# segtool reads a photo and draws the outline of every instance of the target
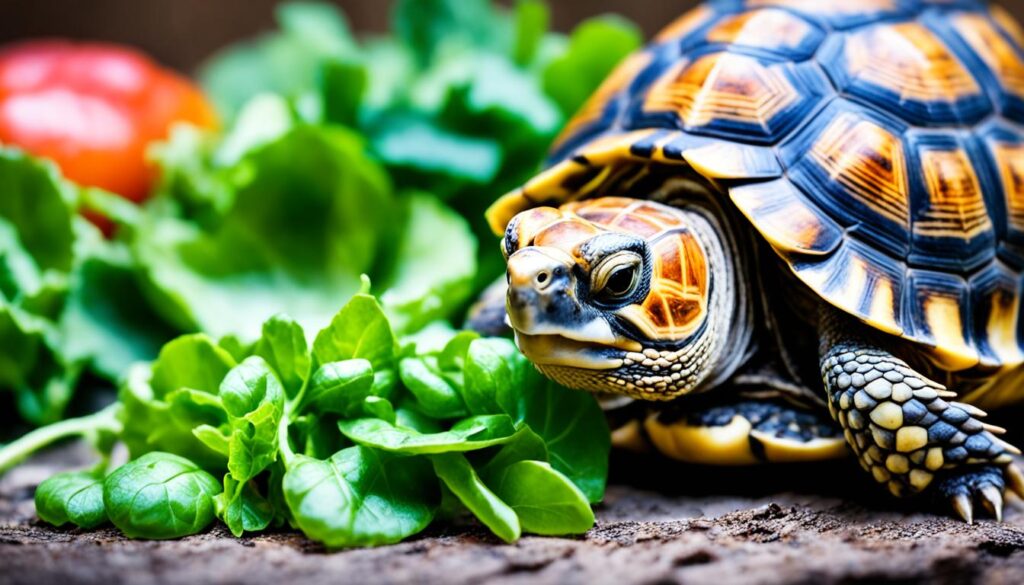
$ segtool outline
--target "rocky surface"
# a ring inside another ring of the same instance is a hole
[[[597,526],[580,539],[526,537],[513,545],[502,544],[475,525],[437,527],[407,542],[391,547],[330,552],[291,531],[235,540],[222,526],[200,535],[173,542],[129,541],[110,528],[91,532],[50,527],[35,519],[32,501],[33,487],[55,469],[84,463],[85,451],[73,446],[52,451],[0,479],[0,583],[249,583],[670,583],[966,583],[1024,584],[1024,506],[1012,500],[1002,525],[987,519],[973,525],[899,506],[881,497],[852,461],[826,465],[730,470],[687,467],[648,457],[618,456],[613,461],[613,482],[606,501],[599,509]]]

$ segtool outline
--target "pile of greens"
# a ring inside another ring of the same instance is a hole
[[[503,261],[483,218],[485,207],[536,172],[557,130],[619,60],[642,42],[636,27],[613,16],[584,21],[568,38],[548,31],[549,10],[538,0],[521,0],[509,11],[484,0],[398,0],[389,36],[356,39],[334,6],[294,2],[278,7],[279,30],[226,49],[202,68],[200,80],[224,117],[223,129],[212,133],[182,125],[150,152],[160,180],[152,198],[140,208],[108,193],[70,184],[51,163],[0,147],[0,418],[9,417],[9,402],[30,425],[50,424],[0,449],[0,471],[56,439],[81,435],[107,455],[117,442],[127,445],[131,461],[109,473],[107,458],[94,470],[58,475],[40,486],[36,503],[42,519],[91,527],[108,520],[129,536],[163,539],[197,532],[218,516],[238,535],[288,523],[330,546],[393,542],[423,529],[435,517],[451,518],[466,509],[506,541],[525,531],[542,534],[578,533],[594,522],[588,503],[601,499],[608,431],[592,398],[541,379],[508,341],[454,332],[469,301],[503,272]],[[117,387],[118,402],[91,415],[61,421],[69,409],[91,412],[103,405],[103,388]],[[116,225],[114,238],[105,238],[82,214],[104,215]]]
[[[205,334],[186,334],[165,345],[153,363],[136,365],[121,386],[117,403],[96,414],[39,429],[0,450],[0,470],[59,437],[80,436],[90,439],[105,457],[93,470],[58,474],[41,483],[36,493],[37,514],[48,523],[92,528],[109,521],[130,538],[173,539],[198,532],[219,517],[236,536],[288,523],[328,547],[391,544],[423,530],[437,517],[453,518],[467,511],[503,540],[514,541],[521,533],[574,534],[588,530],[595,520],[589,504],[603,498],[610,436],[599,407],[588,394],[566,390],[542,378],[509,341],[436,327],[399,342],[376,298],[360,292],[308,344],[302,326],[284,315],[268,319],[257,342],[243,347],[227,338],[218,343]],[[118,440],[127,446],[132,460],[109,471],[109,453]]]
[[[642,42],[636,27],[606,15],[582,23],[568,38],[548,31],[548,8],[539,0],[522,0],[511,10],[495,7],[487,0],[400,0],[394,4],[392,35],[357,39],[338,10],[327,4],[299,2],[278,7],[279,30],[226,49],[202,68],[200,80],[225,117],[224,131],[208,133],[182,126],[151,152],[161,180],[152,199],[141,209],[101,192],[68,184],[51,166],[10,149],[0,149],[0,348],[0,407],[9,400],[32,425],[60,420],[76,388],[116,383],[135,361],[153,359],[162,345],[179,333],[201,332],[247,344],[258,337],[263,320],[284,311],[312,332],[360,288],[360,274],[368,274],[397,333],[410,334],[438,320],[458,320],[470,300],[503,271],[502,258],[482,217],[485,206],[535,173],[554,134],[619,59]],[[119,225],[114,240],[107,240],[77,213],[82,210],[108,216]]]

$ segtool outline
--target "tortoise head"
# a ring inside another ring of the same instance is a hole
[[[508,224],[502,244],[507,261],[508,293],[506,307],[519,349],[546,375],[567,386],[597,392],[612,392],[650,400],[666,400],[695,390],[710,373],[707,327],[713,275],[705,232],[692,224],[687,212],[655,203],[630,199],[607,197],[555,208],[541,207],[521,212]]]

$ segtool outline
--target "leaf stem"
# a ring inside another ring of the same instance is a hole
[[[295,454],[292,450],[289,441],[289,435],[288,431],[290,423],[291,408],[286,410],[279,423],[278,428],[278,448],[286,469],[290,467],[295,458]]]
[[[288,401],[285,406],[285,409],[278,426],[278,447],[286,469],[290,467],[295,458],[295,454],[290,445],[289,434],[288,432],[292,417],[300,408],[309,385],[308,378],[303,384],[292,400]]]
[[[91,415],[66,420],[36,429],[16,440],[0,448],[0,475],[41,449],[59,440],[71,437],[84,435],[92,432],[107,430],[115,433],[120,431],[121,425],[116,416],[120,407],[119,403],[115,403]]]

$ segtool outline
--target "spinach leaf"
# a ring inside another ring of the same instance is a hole
[[[465,359],[464,373],[465,377],[464,400],[473,414],[507,413],[517,421],[523,420],[524,414],[524,406],[518,394],[523,391],[526,372],[533,369],[512,342],[504,339],[474,339],[469,345]]]
[[[476,450],[509,442],[516,431],[508,415],[487,415],[468,418],[458,422],[449,431],[425,434],[393,425],[383,420],[371,418],[341,421],[339,427],[342,433],[351,440],[362,445],[386,451],[407,454],[433,454]]]
[[[325,462],[298,454],[283,477],[284,496],[295,523],[306,535],[332,548],[351,546],[365,546],[394,543],[420,531],[431,522],[438,502],[438,492],[428,462],[418,457],[397,457],[377,452],[365,447],[358,446],[342,449]]]
[[[148,304],[139,301],[146,296],[139,283],[137,270],[126,246],[122,243],[103,241],[98,233],[93,238],[79,237],[82,256],[69,276],[67,301],[58,321],[63,352],[67,359],[88,362],[92,370],[109,380],[117,381],[134,362],[154,359],[162,346],[179,332],[161,319]]]
[[[498,537],[507,542],[512,542],[519,538],[521,531],[520,523],[514,510],[506,504],[485,485],[464,455],[457,453],[447,453],[432,456],[431,460],[436,474],[444,483],[473,514]]]
[[[81,528],[91,529],[107,521],[107,516],[103,501],[103,478],[101,473],[83,471],[58,473],[43,481],[37,488],[35,494],[35,504],[37,513],[41,519],[55,526],[61,526],[69,522]]]
[[[524,531],[544,535],[582,534],[594,526],[594,515],[587,498],[571,480],[551,467],[548,463],[537,461],[519,461],[508,466],[496,474],[491,485],[496,494],[515,511]]]
[[[130,538],[159,539],[177,538],[197,533],[205,529],[214,518],[215,512],[214,498],[221,492],[221,484],[209,474],[187,459],[169,453],[151,452],[120,467],[107,476],[103,484],[103,500],[111,522]]]
[[[530,64],[534,59],[548,29],[550,18],[550,11],[546,3],[540,0],[521,0],[516,4],[515,13],[516,29],[515,42],[512,54],[513,59],[518,65],[523,66]]]
[[[150,384],[151,368],[145,364],[138,364],[130,370],[119,388],[118,399],[122,406],[117,417],[123,426],[120,437],[134,459],[152,451],[167,451],[186,457],[205,469],[220,469],[226,464],[226,451],[220,451],[214,442],[209,443],[216,446],[211,449],[206,440],[201,440],[193,433],[192,420],[187,418],[183,421],[171,414],[171,407],[167,402],[157,399]],[[219,432],[211,427],[214,434]]]
[[[349,359],[340,361],[326,363],[319,367],[312,377],[300,411],[308,409],[348,416],[358,415],[366,398],[370,396],[374,381],[374,372],[371,363],[365,359]]]
[[[335,316],[329,326],[319,332],[313,343],[313,355],[317,366],[328,363],[358,358],[366,360],[372,365],[374,373],[374,388],[372,394],[386,397],[395,381],[395,340],[388,320],[376,299],[366,294],[357,294]]]
[[[268,404],[280,414],[284,409],[285,394],[282,386],[276,375],[261,357],[251,356],[225,374],[219,385],[219,396],[228,414],[234,419],[240,419]]]
[[[510,341],[502,339],[478,339],[470,343],[465,360],[465,381],[464,398],[472,413],[505,412],[518,422],[524,422],[544,440],[552,467],[574,481],[593,503],[599,501],[603,496],[607,473],[608,456],[610,449],[610,432],[602,412],[592,396],[584,392],[569,390],[544,377],[531,366]]]
[[[342,57],[351,54],[354,50],[350,32],[343,16],[332,5],[316,2],[293,2],[280,5],[276,15],[282,31],[231,47],[217,55],[200,69],[200,81],[222,113],[230,115],[237,111],[251,96],[267,92],[295,97],[315,84],[318,63],[324,58]]]
[[[166,397],[166,402],[169,408],[169,413],[176,423],[185,428],[193,428],[204,425],[218,427],[227,423],[228,416],[225,411],[223,403],[218,396],[207,392],[186,388],[182,388],[169,393]]]
[[[54,164],[35,159],[21,151],[0,147],[0,217],[16,229],[20,243],[31,256],[40,271],[52,270],[67,272],[72,268],[74,235],[73,228],[74,213],[71,204],[76,198],[76,191],[72,186],[62,180]]]
[[[228,444],[228,469],[231,475],[236,481],[243,482],[255,477],[278,458],[278,427],[281,417],[281,412],[278,407],[270,402],[264,402],[255,410],[246,414],[243,418],[232,420],[232,430]]]
[[[433,417],[443,419],[465,416],[468,412],[457,387],[442,375],[436,358],[430,356],[403,358],[399,363],[399,374],[402,382],[415,398],[420,409],[426,414]]]
[[[607,477],[610,446],[610,434],[605,417],[593,396],[585,392],[570,390],[544,377],[532,367],[526,369],[522,390],[526,424],[544,440],[552,467],[573,481],[591,502],[599,502],[603,497]]]
[[[268,527],[274,516],[274,510],[272,504],[257,491],[252,482],[237,482],[229,474],[224,481],[225,489],[216,499],[218,515],[237,538],[248,532],[256,532],[261,531]]]
[[[577,111],[612,70],[623,58],[641,46],[643,39],[640,28],[620,17],[607,15],[592,18],[577,26],[572,32],[567,51],[549,63],[543,73],[544,87],[547,94],[556,101],[567,116]]]
[[[277,374],[284,387],[288,397],[294,397],[305,382],[309,374],[310,362],[309,348],[302,327],[288,316],[276,315],[264,322],[261,336],[254,349],[254,354],[262,357]]]
[[[514,463],[526,460],[548,461],[549,457],[548,450],[544,440],[527,426],[522,426],[508,443],[504,444],[498,452],[479,469],[480,476],[489,484],[493,484],[495,480],[495,475]]]
[[[487,37],[494,33],[493,21],[494,17],[489,0],[399,0],[394,7],[392,17],[392,27],[395,33],[412,48],[424,64],[429,63],[444,42],[471,42],[477,45],[485,45],[494,40]]]
[[[170,393],[181,388],[189,388],[216,394],[222,380],[235,363],[233,357],[227,352],[216,345],[211,338],[204,334],[193,334],[179,337],[166,344],[161,350],[157,359],[153,364],[151,384],[154,396],[158,399],[163,399]]]

